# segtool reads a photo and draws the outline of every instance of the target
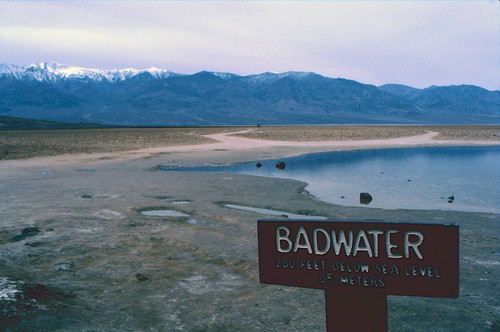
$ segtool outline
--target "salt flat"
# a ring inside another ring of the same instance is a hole
[[[278,129],[272,134],[265,134],[266,128],[242,128],[200,134],[202,141],[194,140],[184,145],[147,146],[126,150],[71,154],[0,161],[1,218],[0,223],[0,330],[40,330],[173,331],[323,331],[325,327],[324,295],[322,291],[258,284],[256,220],[265,216],[254,211],[227,208],[228,204],[339,219],[378,219],[392,221],[455,223],[460,224],[460,298],[442,299],[407,297],[389,297],[389,326],[391,331],[454,331],[458,330],[491,331],[500,327],[500,289],[499,214],[412,210],[390,210],[337,206],[318,201],[304,193],[305,184],[297,181],[230,174],[194,172],[158,172],[158,165],[177,167],[186,166],[219,165],[264,159],[274,159],[305,153],[351,149],[447,145],[499,145],[492,135],[499,129],[489,127],[489,134],[440,136],[440,128],[419,128],[399,137],[358,136],[353,140],[316,140],[283,139]],[[148,216],[140,213],[147,210],[174,210],[189,217]],[[27,227],[39,229],[19,238]]]

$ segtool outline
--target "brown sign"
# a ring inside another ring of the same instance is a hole
[[[360,292],[387,295],[396,295],[457,298],[459,294],[459,236],[458,225],[337,220],[322,221],[258,220],[258,234],[260,281],[264,283],[347,292]]]

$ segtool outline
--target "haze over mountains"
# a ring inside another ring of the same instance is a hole
[[[28,66],[0,64],[0,115],[23,118],[76,123],[80,122],[132,126],[244,125],[301,124],[500,124],[500,91],[490,91],[476,86],[466,85],[438,87],[434,86],[424,89],[418,89],[403,85],[387,84],[378,87],[346,79],[325,77],[314,73],[301,72],[267,73],[246,76],[206,71],[188,75],[155,68],[144,69],[101,70],[67,66],[56,63],[41,63]]]

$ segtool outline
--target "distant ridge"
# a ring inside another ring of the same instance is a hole
[[[226,125],[319,124],[500,124],[500,91],[490,91],[476,86],[464,85],[419,89],[403,85],[387,84],[378,87],[343,78],[331,78],[310,72],[265,73],[245,76],[228,73],[203,71],[192,75],[181,74],[159,68],[137,69],[103,70],[69,66],[53,62],[20,66],[0,63],[0,115],[24,118],[72,123],[89,122],[111,125],[138,126]]]
[[[115,126],[104,125],[93,123],[65,123],[53,121],[41,120],[37,120],[5,116],[0,116],[0,131],[5,130],[43,130],[66,129],[78,129],[101,128],[111,128]]]

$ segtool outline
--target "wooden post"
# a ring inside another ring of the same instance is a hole
[[[327,332],[363,332],[367,331],[376,332],[387,332],[388,328],[387,315],[387,296],[376,294],[351,293],[325,290],[326,306],[326,314]]]

